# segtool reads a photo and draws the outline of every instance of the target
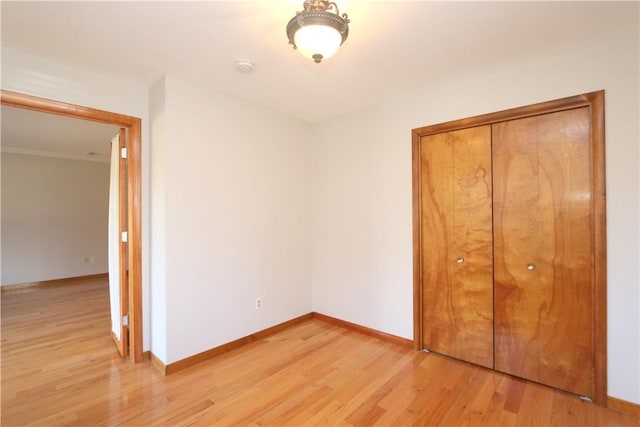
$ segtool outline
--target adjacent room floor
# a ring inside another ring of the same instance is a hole
[[[640,420],[595,405],[565,393],[431,353],[422,353],[313,319],[191,368],[164,377],[149,363],[135,365],[121,360],[111,339],[107,282],[103,279],[52,287],[30,288],[2,293],[2,426],[45,425],[289,425],[408,425],[567,426],[594,425],[639,426]]]

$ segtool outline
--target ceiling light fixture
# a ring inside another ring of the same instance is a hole
[[[335,2],[318,0],[305,0],[303,4],[304,10],[299,12],[289,22],[286,30],[290,45],[301,52],[303,56],[313,59],[317,63],[332,56],[348,37],[349,29],[348,25],[350,21],[346,13],[341,15]]]

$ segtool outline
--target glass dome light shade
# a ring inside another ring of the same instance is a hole
[[[313,59],[317,64],[336,53],[337,49],[345,42],[348,36],[350,20],[346,14],[339,15],[338,7],[333,1],[315,0],[305,0],[303,4],[304,10],[299,12],[287,23],[286,32],[290,44],[304,56]]]
[[[308,58],[313,59],[317,62],[321,60],[329,58],[335,54],[342,43],[343,38],[339,31],[332,27],[324,25],[304,25],[297,30],[294,36],[295,44],[302,55]]]

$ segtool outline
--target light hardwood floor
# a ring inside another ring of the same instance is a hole
[[[332,425],[414,425],[561,426],[604,425],[639,426],[640,420],[599,407],[568,394],[434,354],[422,353],[314,319],[165,378],[149,363],[135,365],[119,359],[109,334],[108,290],[104,279],[55,287],[18,290],[2,293],[2,426],[99,425],[203,425]]]

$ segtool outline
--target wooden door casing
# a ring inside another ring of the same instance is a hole
[[[125,358],[129,356],[129,327],[123,323],[124,316],[128,316],[129,312],[129,288],[128,265],[128,242],[123,242],[120,237],[119,252],[119,275],[120,281],[119,285],[120,289],[120,318],[121,322],[120,335],[121,349],[119,346],[121,357]],[[128,186],[127,159],[122,156],[122,150],[127,148],[127,133],[125,128],[121,128],[119,132],[119,145],[120,155],[118,156],[119,160],[119,231],[121,237],[123,232],[128,232],[128,193],[127,195]]]
[[[493,297],[491,183],[491,130],[490,125],[423,137],[420,146],[421,186],[424,190],[421,197],[422,227],[425,232],[421,241],[423,289],[423,342],[424,348],[491,368],[493,367]]]
[[[589,123],[588,108],[585,107],[493,124],[494,179],[495,291],[495,369],[589,397],[594,396],[593,305],[592,223],[590,181]]]

